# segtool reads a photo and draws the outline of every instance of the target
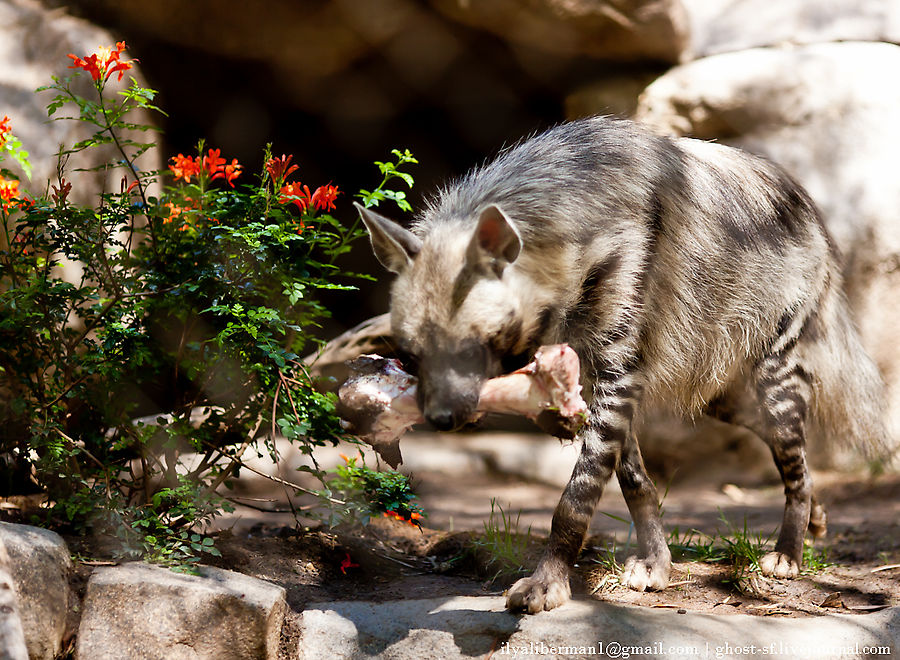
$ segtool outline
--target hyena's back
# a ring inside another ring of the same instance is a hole
[[[650,134],[631,124],[604,117],[568,123],[512,148],[491,164],[473,172],[440,194],[414,230],[421,236],[466,233],[483,206],[496,203],[515,223],[522,236],[523,251],[512,267],[530,291],[530,310],[522,310],[524,335],[543,342],[568,340],[595,369],[615,368],[615,359],[640,361],[645,397],[693,414],[738,387],[757,362],[781,343],[791,345],[813,382],[812,417],[840,438],[865,447],[884,448],[881,383],[876,369],[861,347],[843,298],[838,256],[811,200],[791,178],[771,163],[725,146],[688,139],[672,140]],[[624,331],[625,324],[641,328],[638,333]]]

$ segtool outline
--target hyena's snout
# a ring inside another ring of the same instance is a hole
[[[458,429],[474,418],[478,399],[478,388],[472,389],[458,390],[450,388],[437,388],[425,393],[421,405],[425,419],[436,429],[440,431],[452,431]]]
[[[484,377],[478,374],[445,367],[438,370],[429,370],[424,374],[420,372],[419,403],[425,418],[438,431],[451,431],[459,429],[475,417],[480,390]]]

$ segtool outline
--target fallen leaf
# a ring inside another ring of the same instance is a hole
[[[819,607],[839,608],[843,608],[845,607],[841,597],[841,592],[835,592],[828,595],[819,605]]]

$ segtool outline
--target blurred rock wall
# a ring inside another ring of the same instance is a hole
[[[780,162],[811,191],[845,256],[848,290],[865,341],[889,383],[893,414],[900,419],[900,307],[895,302],[900,284],[900,187],[895,182],[900,138],[897,126],[900,0],[384,0],[299,0],[255,4],[233,0],[77,0],[48,2],[56,21],[68,12],[87,18],[128,41],[171,116],[164,124],[170,151],[187,150],[199,136],[210,138],[228,155],[252,163],[264,142],[274,140],[276,152],[294,152],[310,185],[339,178],[344,190],[372,183],[371,160],[383,157],[391,147],[410,147],[420,158],[418,196],[493,154],[502,146],[563,119],[597,113],[633,116],[663,132],[731,143]],[[14,40],[0,45],[2,95],[6,99],[40,80],[8,84],[10,64],[34,52],[34,61],[61,60],[71,49],[68,29],[38,47],[44,28],[18,20]],[[330,335],[387,308],[386,286],[363,286],[358,297],[338,308]],[[664,473],[682,449],[667,421],[657,441],[646,442],[648,461]],[[351,255],[354,269],[383,274],[363,245]],[[744,440],[715,433],[704,435],[705,446],[733,445]],[[1,0],[0,12],[21,12],[29,0]],[[78,38],[106,43],[113,39],[96,33]]]

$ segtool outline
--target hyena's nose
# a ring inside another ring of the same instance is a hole
[[[442,408],[427,411],[426,417],[427,421],[436,429],[440,431],[449,431],[454,430],[457,425],[452,410]]]

